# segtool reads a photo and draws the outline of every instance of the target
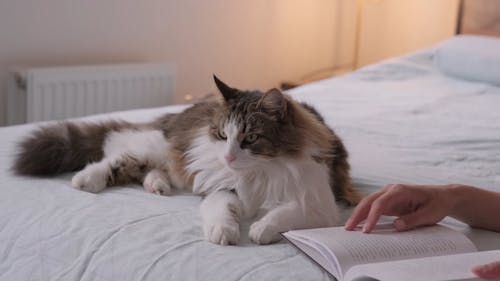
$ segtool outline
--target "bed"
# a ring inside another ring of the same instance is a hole
[[[14,176],[9,169],[13,161],[16,143],[38,124],[0,128],[0,280],[89,280],[100,281],[125,280],[330,280],[328,275],[286,242],[261,247],[250,242],[247,235],[248,225],[244,225],[239,246],[220,246],[204,241],[198,209],[201,198],[186,194],[167,197],[146,193],[138,186],[112,188],[98,194],[84,193],[70,187],[71,174],[50,178],[35,178]],[[364,192],[370,192],[390,183],[464,183],[500,192],[500,87],[493,82],[464,79],[440,66],[437,55],[443,46],[436,47],[366,67],[347,75],[304,85],[288,92],[296,99],[314,105],[343,140],[349,152],[354,185]],[[98,120],[116,118],[132,121],[147,121],[167,112],[178,112],[187,106],[172,106],[163,108],[136,110],[89,117],[85,120]],[[445,224],[464,232],[474,241],[480,250],[500,248],[500,235],[491,232],[473,229],[451,219],[446,219]]]

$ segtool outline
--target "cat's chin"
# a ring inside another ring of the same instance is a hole
[[[252,166],[248,165],[236,163],[232,162],[234,163],[226,163],[226,167],[228,167],[231,171],[238,172],[248,171],[251,167]]]

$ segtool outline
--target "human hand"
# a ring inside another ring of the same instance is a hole
[[[394,222],[394,226],[398,231],[402,231],[414,228],[420,226],[435,224],[451,213],[455,203],[455,198],[452,191],[453,185],[438,186],[434,185],[417,185],[393,184],[385,186],[382,190],[364,197],[355,209],[345,225],[345,230],[352,230],[361,222],[366,219],[365,223],[363,227],[363,232],[367,233],[371,232],[379,219],[381,215],[397,216],[398,217]]]
[[[478,266],[473,268],[472,271],[475,274],[479,277],[486,280],[496,280],[496,281],[500,280],[500,261],[499,261],[487,264]]]

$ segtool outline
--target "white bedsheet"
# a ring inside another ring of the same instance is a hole
[[[70,174],[55,178],[39,179],[13,176],[8,170],[12,162],[16,142],[30,131],[34,125],[0,128],[0,280],[12,281],[29,280],[243,280],[329,280],[328,276],[290,245],[283,243],[266,246],[257,246],[250,243],[246,233],[248,226],[243,226],[241,246],[218,246],[204,241],[198,211],[200,198],[188,195],[165,197],[149,194],[137,186],[110,189],[96,195],[75,190],[70,187]],[[290,92],[292,96],[315,106],[344,141],[349,152],[354,182],[359,188],[370,191],[389,183],[441,183],[460,182],[500,191],[500,88],[486,84],[461,81],[443,76],[433,68],[431,52],[427,51],[362,69],[352,74],[303,86]],[[500,235],[478,230],[470,230],[450,219],[448,224],[467,233],[480,249],[500,248]],[[94,117],[90,119],[116,117],[133,121],[146,121],[167,112],[180,111],[184,106],[124,112]]]

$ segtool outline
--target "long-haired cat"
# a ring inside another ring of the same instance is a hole
[[[78,171],[72,179],[73,188],[90,192],[99,192],[108,187],[134,182],[142,184],[147,191],[166,195],[170,194],[172,189],[186,190],[205,195],[200,207],[204,233],[207,240],[219,244],[237,244],[240,236],[240,218],[250,218],[256,220],[250,225],[249,238],[256,243],[267,244],[280,240],[280,232],[293,229],[331,226],[339,224],[338,201],[356,204],[360,196],[351,188],[346,150],[341,141],[325,123],[321,116],[309,105],[298,103],[275,88],[267,92],[253,91],[242,91],[228,86],[213,76],[223,99],[219,101],[198,103],[178,114],[167,114],[150,123],[137,124],[115,121],[100,123],[65,122],[38,128],[20,144],[20,150],[13,168],[16,173],[24,175],[49,176],[65,172]]]

